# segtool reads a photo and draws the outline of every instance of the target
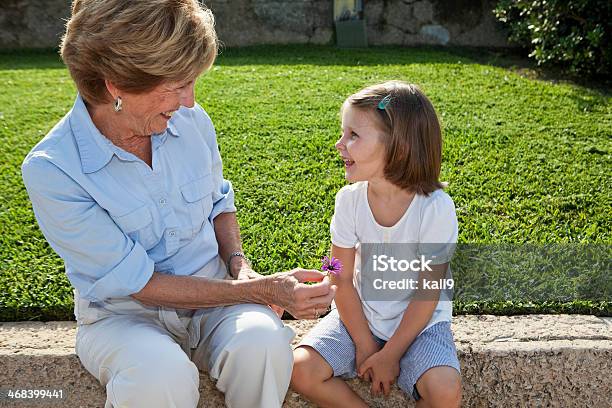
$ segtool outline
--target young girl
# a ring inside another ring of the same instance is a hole
[[[363,243],[418,243],[455,244],[458,232],[454,203],[443,190],[439,178],[441,162],[441,130],[434,108],[427,98],[415,85],[393,81],[366,88],[349,97],[342,106],[342,136],[335,146],[344,162],[346,179],[353,183],[342,188],[336,195],[335,210],[331,223],[332,255],[343,263],[342,273],[332,278],[337,286],[334,309],[309,332],[294,351],[294,367],[290,387],[318,405],[329,407],[367,407],[365,403],[342,379],[358,376],[371,382],[372,395],[388,394],[394,382],[417,401],[417,407],[459,407],[461,392],[460,367],[450,328],[452,305],[450,301],[439,300],[440,290],[428,296],[411,297],[424,288],[403,291],[400,301],[375,301],[364,298],[360,284],[362,277],[361,249]],[[442,257],[431,263],[433,274],[445,275],[449,259]]]

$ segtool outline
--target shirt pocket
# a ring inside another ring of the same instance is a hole
[[[135,242],[138,242],[146,250],[153,248],[160,240],[160,236],[156,234],[150,208],[146,204],[124,215],[118,216],[110,215],[124,233]]]
[[[196,235],[202,228],[204,223],[209,217],[213,209],[212,194],[213,189],[212,180],[212,174],[207,175],[187,183],[180,187],[181,193],[189,212],[191,220],[192,237]]]

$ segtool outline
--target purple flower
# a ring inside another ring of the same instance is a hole
[[[337,276],[341,273],[342,269],[342,265],[340,261],[334,257],[328,258],[330,257],[326,256],[322,258],[322,265],[321,270],[330,274]]]

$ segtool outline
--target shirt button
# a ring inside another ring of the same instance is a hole
[[[161,198],[159,201],[159,204],[162,205],[166,205],[167,201],[165,198]]]
[[[176,232],[174,231],[170,231],[169,234],[170,237],[172,237],[176,236]]]

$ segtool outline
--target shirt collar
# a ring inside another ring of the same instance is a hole
[[[78,148],[83,171],[86,173],[92,173],[97,171],[104,167],[112,158],[113,152],[110,145],[110,141],[103,136],[94,124],[88,112],[82,97],[78,94],[71,112],[70,113],[70,125],[74,135]]]
[[[179,137],[179,134],[175,124],[174,123],[174,118],[175,120],[174,116],[173,118],[169,120],[168,124],[167,133],[171,134],[172,136]]]
[[[106,166],[116,152],[116,147],[97,129],[92,120],[81,96],[78,93],[70,115],[70,125],[77,143],[83,171],[86,173],[93,173]],[[177,129],[172,119],[168,123],[168,128],[162,135],[169,134],[175,137],[180,136]],[[164,136],[160,144],[163,144],[166,138]]]

